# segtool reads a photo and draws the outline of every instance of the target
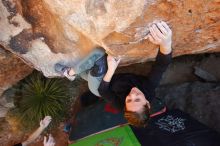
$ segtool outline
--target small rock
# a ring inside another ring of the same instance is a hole
[[[9,109],[10,108],[8,108],[1,106],[0,107],[0,118],[1,118],[5,117]]]
[[[215,76],[206,71],[205,70],[198,67],[194,67],[195,71],[194,72],[195,75],[208,82],[217,82],[218,80]]]
[[[3,96],[0,96],[0,105],[1,105],[7,108],[13,108],[14,106],[14,102],[13,98],[15,95],[15,89],[13,88],[11,88],[7,90],[1,95]]]

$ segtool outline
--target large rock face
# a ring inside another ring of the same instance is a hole
[[[190,83],[185,83],[178,85],[167,86],[161,87],[158,89],[157,96],[162,98],[166,100],[166,103],[169,109],[177,109],[177,108],[188,113],[196,119],[214,129],[219,132],[220,132],[220,125],[219,123],[220,119],[220,115],[218,114],[219,110],[218,109],[220,105],[219,99],[220,91],[220,84],[218,83],[211,83],[197,82],[194,82]]]
[[[220,11],[219,7],[220,3],[218,0],[185,0],[183,1],[175,0],[86,0],[0,0],[0,44],[6,49],[17,55],[35,68],[43,72],[46,77],[58,76],[53,67],[55,63],[60,62],[71,66],[75,64],[84,56],[96,46],[102,46],[108,53],[122,57],[122,65],[133,63],[146,61],[154,58],[157,51],[157,46],[153,45],[149,41],[144,39],[146,33],[145,29],[148,24],[155,20],[163,20],[169,23],[173,31],[173,52],[174,56],[207,52],[215,52],[220,51],[220,43],[219,39],[220,33]]]

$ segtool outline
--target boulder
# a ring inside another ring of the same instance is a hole
[[[194,54],[208,52],[220,52],[220,43],[219,39],[220,33],[219,29],[220,25],[219,5],[219,0],[207,0],[203,1],[193,0],[186,0],[182,1],[174,0],[109,0],[35,0],[0,0],[0,45],[5,49],[11,52],[23,60],[28,65],[42,72],[45,76],[50,77],[60,76],[54,70],[54,64],[59,62],[73,67],[79,60],[90,52],[95,47],[100,46],[104,48],[108,54],[122,57],[121,65],[124,65],[153,60],[157,52],[158,46],[154,45],[144,38],[148,32],[146,28],[149,24],[155,20],[164,20],[169,24],[173,31],[173,55],[178,56],[188,54]],[[28,73],[30,69],[24,65],[20,65],[25,67]],[[1,79],[9,75],[1,74]]]
[[[173,85],[169,85],[161,86],[157,91],[157,97],[162,98],[160,99],[165,99],[167,105],[169,109],[179,109],[188,113],[196,119],[214,129],[220,132],[220,123],[219,125],[220,119],[219,109],[220,103],[220,83],[206,83],[197,81],[195,82],[191,82]]]

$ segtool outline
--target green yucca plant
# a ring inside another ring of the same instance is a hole
[[[35,73],[29,78],[24,81],[21,91],[21,99],[18,104],[18,108],[20,113],[20,118],[23,123],[27,126],[31,126],[31,127],[37,124],[38,126],[39,121],[44,118],[44,116],[50,115],[53,118],[52,123],[56,123],[63,118],[66,110],[67,105],[69,102],[69,96],[67,88],[63,82],[59,79],[48,79],[44,77],[40,74],[39,73]]]

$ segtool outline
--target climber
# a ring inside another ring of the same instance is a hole
[[[30,144],[36,140],[40,135],[48,126],[50,123],[52,119],[50,116],[45,116],[43,120],[40,121],[40,125],[38,129],[33,132],[29,137],[28,139],[21,143],[16,144],[13,146],[26,146]],[[51,143],[54,143],[53,139],[50,135],[49,137],[49,140],[48,141],[44,140],[44,146],[55,146]]]
[[[78,64],[74,67],[69,67],[58,62],[55,66],[55,71],[71,80],[74,80],[76,74],[80,74],[80,76],[88,81],[89,88],[91,92],[97,96],[102,97],[110,101],[114,105],[121,109],[125,109],[125,116],[130,124],[138,126],[145,126],[149,118],[149,114],[158,111],[164,111],[165,109],[161,101],[155,98],[155,89],[158,85],[162,75],[171,61],[172,59],[171,53],[172,51],[171,47],[172,39],[172,32],[168,25],[163,21],[159,21],[157,22],[153,22],[149,27],[150,34],[146,37],[153,43],[159,45],[160,47],[158,54],[156,58],[156,63],[151,72],[147,78],[142,76],[131,74],[119,74],[113,75],[120,61],[120,58],[116,58],[110,55],[107,56],[102,49],[98,48],[93,51],[85,58]]]
[[[116,59],[112,56],[108,55],[107,60],[108,69],[102,81],[101,82],[98,90],[101,96],[106,99],[121,110],[125,110],[124,115],[130,124],[138,127],[142,127],[146,126],[151,114],[157,114],[162,113],[166,110],[164,104],[159,99],[155,97],[155,88],[159,85],[163,72],[165,71],[172,59],[171,53],[172,51],[171,47],[172,39],[172,32],[168,25],[163,21],[159,21],[152,24],[149,28],[150,34],[146,37],[153,43],[160,46],[156,59],[156,63],[147,77],[128,73],[120,74],[114,74],[117,67],[120,61]]]

